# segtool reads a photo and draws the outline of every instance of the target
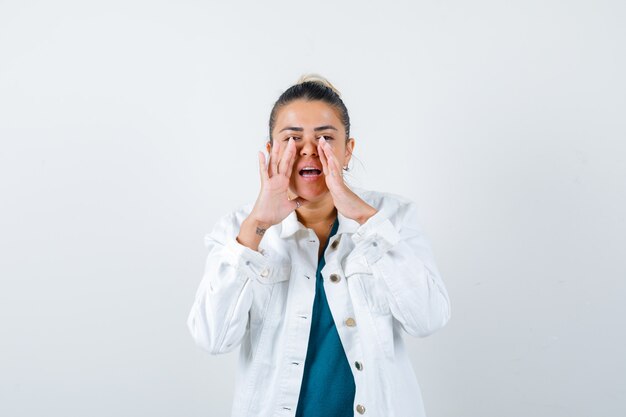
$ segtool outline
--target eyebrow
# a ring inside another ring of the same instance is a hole
[[[314,128],[314,131],[333,130],[337,131],[338,129],[331,125],[323,125],[325,126],[321,126]],[[286,127],[280,130],[279,133],[285,131],[285,130],[289,130],[301,132],[304,130],[302,127],[295,127],[291,126],[293,127]]]

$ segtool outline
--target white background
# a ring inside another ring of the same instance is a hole
[[[236,353],[212,357],[196,347],[185,325],[206,257],[203,238],[220,215],[256,198],[259,186],[257,156],[267,138],[267,122],[273,101],[304,72],[320,72],[339,88],[351,115],[356,145],[350,184],[401,194],[415,200],[451,298],[452,319],[443,330],[427,338],[406,337],[429,417],[605,417],[626,415],[625,305],[626,291],[626,33],[624,1],[501,1],[343,2],[77,1],[0,1],[0,416],[16,416],[228,416],[231,404]]]

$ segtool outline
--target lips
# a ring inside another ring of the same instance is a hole
[[[300,176],[307,177],[316,177],[321,175],[322,173],[322,167],[315,163],[309,161],[300,165],[298,171]]]
[[[304,168],[299,171],[299,174],[304,177],[312,177],[321,175],[322,171],[318,169],[310,168]]]

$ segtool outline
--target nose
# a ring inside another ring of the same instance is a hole
[[[304,139],[303,137],[302,142],[303,142],[300,149],[300,155],[303,156],[317,156],[317,143],[315,139],[316,138],[310,138]]]

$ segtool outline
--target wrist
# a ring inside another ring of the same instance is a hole
[[[256,217],[254,214],[250,214],[243,222],[242,224],[245,223],[249,227],[251,227],[255,229],[258,228],[262,230],[266,230],[270,228],[272,225],[271,223]]]
[[[248,215],[244,221],[246,221],[251,224],[254,224],[255,226],[259,225],[265,227],[266,229],[272,226],[273,224],[269,221],[267,220],[267,216],[260,215],[254,208]]]
[[[378,213],[378,210],[368,205],[368,209],[367,209],[359,216],[355,219],[360,225],[364,224],[368,220],[377,213]]]
[[[261,222],[252,217],[248,217],[242,222],[239,233],[236,239],[239,243],[252,249],[258,252],[258,247],[267,229],[272,226],[270,224]]]

